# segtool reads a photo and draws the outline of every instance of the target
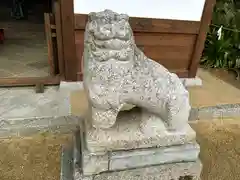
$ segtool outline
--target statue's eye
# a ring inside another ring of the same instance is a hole
[[[118,19],[118,17],[115,13],[114,17],[114,21],[117,21]]]
[[[102,27],[102,30],[107,31],[111,31],[111,27],[108,25],[106,25]]]
[[[125,30],[125,26],[121,26],[120,28],[123,32]]]

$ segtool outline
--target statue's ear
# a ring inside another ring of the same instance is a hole
[[[97,14],[95,12],[91,12],[90,14],[89,12],[88,18],[90,22],[96,20],[97,18]]]
[[[129,20],[129,16],[126,14],[120,14],[119,17],[120,20],[123,20],[128,21]]]
[[[88,24],[88,28],[89,32],[94,32],[94,29],[98,28],[97,27],[97,22],[95,21],[90,21]]]

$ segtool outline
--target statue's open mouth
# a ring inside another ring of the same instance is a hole
[[[98,60],[103,61],[108,61],[110,59],[118,59],[120,61],[125,61],[129,60],[131,56],[133,56],[134,51],[133,50],[131,47],[125,48],[127,49],[116,50],[102,49],[95,47],[95,50],[92,50],[92,54],[95,58],[96,56]]]
[[[122,40],[115,38],[114,39],[106,40],[97,40],[93,41],[93,42],[95,46],[96,47],[102,49],[116,50],[120,50],[129,48],[130,47],[132,42],[129,40]]]
[[[93,34],[95,38],[95,39],[102,40],[106,40],[117,39],[125,41],[129,40],[131,36],[130,32],[126,31],[128,32],[124,31],[116,31],[100,30],[102,29],[95,31],[94,30]]]

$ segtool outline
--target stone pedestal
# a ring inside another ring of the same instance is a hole
[[[177,163],[167,164],[148,167],[139,168],[135,169],[130,169],[123,171],[104,172],[104,173],[94,176],[84,176],[80,175],[76,176],[75,180],[200,180],[200,174],[202,167],[202,163],[198,160],[193,162]]]
[[[119,171],[139,168],[152,166],[159,165],[170,164],[182,162],[195,162],[198,158],[199,150],[199,146],[195,142],[191,144],[187,144],[183,145],[166,147],[154,148],[138,149],[126,151],[110,151],[104,155],[95,155],[90,153],[85,149],[82,155],[82,167],[83,175],[87,176],[96,175],[102,172],[111,171]]]
[[[121,112],[118,117],[117,122],[114,127],[106,130],[92,128],[86,124],[82,126],[81,133],[77,133],[75,143],[73,156],[74,160],[74,172],[73,172],[75,180],[102,180],[106,179],[113,180],[126,180],[130,179],[137,180],[153,179],[172,180],[181,180],[185,176],[191,179],[198,179],[201,171],[201,164],[198,158],[200,148],[195,139],[196,135],[189,125],[179,131],[168,131],[165,127],[163,121],[158,118],[154,118],[151,116],[138,116],[139,110],[132,110],[130,111]],[[148,124],[145,128],[150,128],[143,131],[141,128],[141,123]],[[150,122],[156,125],[155,127],[149,125]]]

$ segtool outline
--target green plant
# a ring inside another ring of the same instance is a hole
[[[202,58],[201,63],[205,66],[213,68],[224,68],[234,70],[238,72],[240,68],[240,9],[237,8],[236,1],[232,0],[217,0],[212,19],[212,23],[210,26],[209,30],[205,44],[205,47]]]

